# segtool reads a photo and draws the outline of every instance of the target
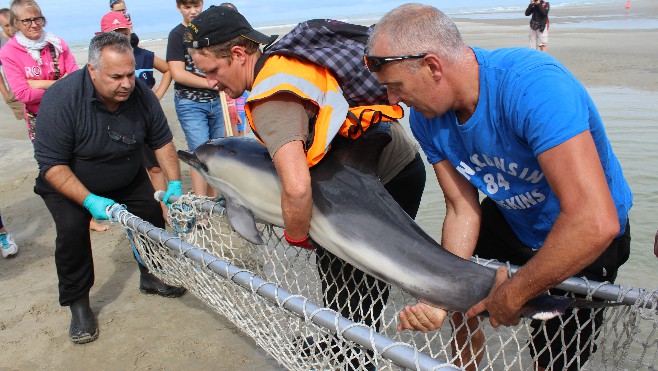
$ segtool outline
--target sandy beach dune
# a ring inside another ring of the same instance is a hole
[[[41,198],[32,192],[37,169],[23,122],[15,120],[6,105],[0,103],[0,210],[4,221],[20,246],[18,257],[0,260],[0,369],[212,369],[235,370],[278,369],[276,362],[224,318],[214,312],[190,294],[178,299],[167,299],[139,294],[138,288],[138,274],[129,244],[119,226],[113,225],[108,232],[92,234],[96,276],[96,283],[91,292],[92,307],[99,320],[100,336],[95,342],[82,346],[74,345],[68,340],[69,310],[57,304],[57,279],[54,263],[54,223]],[[657,53],[654,47],[656,30],[598,29],[571,26],[561,22],[573,15],[590,15],[598,18],[624,13],[623,1],[601,7],[553,8],[551,15],[552,23],[548,51],[561,61],[587,86],[616,86],[653,91],[658,91]],[[489,48],[527,46],[528,19],[500,20],[478,20],[456,19],[467,44]],[[186,147],[173,107],[172,87],[162,103],[175,136],[178,148]],[[655,17],[658,13],[658,5],[652,1],[634,1],[631,11]],[[157,44],[143,45],[164,58],[165,41]],[[76,57],[79,64],[86,62],[86,55],[80,52]],[[184,167],[185,189],[190,190],[189,177]]]

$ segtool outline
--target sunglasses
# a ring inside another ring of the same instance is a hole
[[[398,56],[372,56],[367,54],[363,56],[366,68],[371,72],[379,72],[383,65],[393,62],[400,61],[408,59],[418,59],[423,58],[429,54],[427,53],[419,53],[421,54]]]
[[[45,21],[45,17],[41,16],[42,17],[28,18],[19,20],[23,25],[27,27],[31,26],[31,25],[33,21],[36,25],[41,26],[43,25]]]
[[[123,144],[131,145],[135,144],[137,141],[134,134],[130,137],[124,136],[115,132],[111,130],[110,126],[108,124],[108,133],[110,138],[115,141],[125,143]]]

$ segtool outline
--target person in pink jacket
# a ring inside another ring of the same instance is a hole
[[[17,100],[25,104],[24,116],[27,124],[29,138],[34,142],[35,136],[35,123],[42,97],[45,91],[59,79],[78,69],[75,59],[68,46],[62,39],[43,29],[46,24],[46,20],[38,4],[33,0],[12,0],[10,7],[10,23],[17,31],[14,37],[7,42],[0,50],[0,60],[4,69],[6,79]],[[109,230],[109,226],[98,223],[92,218],[90,222],[90,229],[97,231]]]
[[[16,99],[25,104],[25,118],[30,139],[34,141],[34,126],[43,94],[55,81],[78,69],[75,59],[68,46],[62,39],[43,29],[46,24],[46,19],[43,15],[39,6],[34,0],[13,0],[10,6],[10,22],[17,31],[14,37],[6,43],[0,51],[0,60],[4,68],[6,79],[15,95]]]

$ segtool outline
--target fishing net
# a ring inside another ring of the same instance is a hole
[[[286,245],[281,228],[259,223],[263,245],[253,245],[231,230],[223,206],[206,198],[185,195],[172,205],[169,214],[170,233],[155,227],[120,208],[112,212],[112,217],[126,228],[140,257],[154,274],[171,285],[183,286],[237,326],[285,368],[299,370],[372,370],[426,369],[535,370],[539,361],[553,369],[619,370],[623,369],[656,370],[658,362],[658,290],[633,289],[576,279],[569,280],[558,287],[573,295],[592,300],[607,300],[620,305],[601,309],[577,309],[558,319],[553,332],[543,322],[523,319],[518,326],[493,329],[486,318],[478,319],[469,325],[450,315],[440,330],[425,333],[397,330],[399,311],[406,306],[416,304],[416,300],[404,291],[369,277],[322,250],[309,251]],[[501,263],[475,260],[481,264],[496,267]]]

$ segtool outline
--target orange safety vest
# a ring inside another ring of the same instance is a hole
[[[354,107],[350,108],[337,81],[328,69],[316,64],[281,55],[274,55],[269,57],[256,77],[251,91],[246,101],[245,110],[249,123],[257,138],[261,142],[252,119],[251,104],[281,92],[291,93],[304,100],[308,100],[316,105],[318,109],[314,127],[310,133],[310,146],[306,150],[306,157],[309,168],[313,166],[319,162],[329,150],[331,141],[338,134],[348,138],[354,139],[361,135],[369,126],[384,121],[393,121],[402,118],[404,114],[402,108],[398,105],[375,105]]]

